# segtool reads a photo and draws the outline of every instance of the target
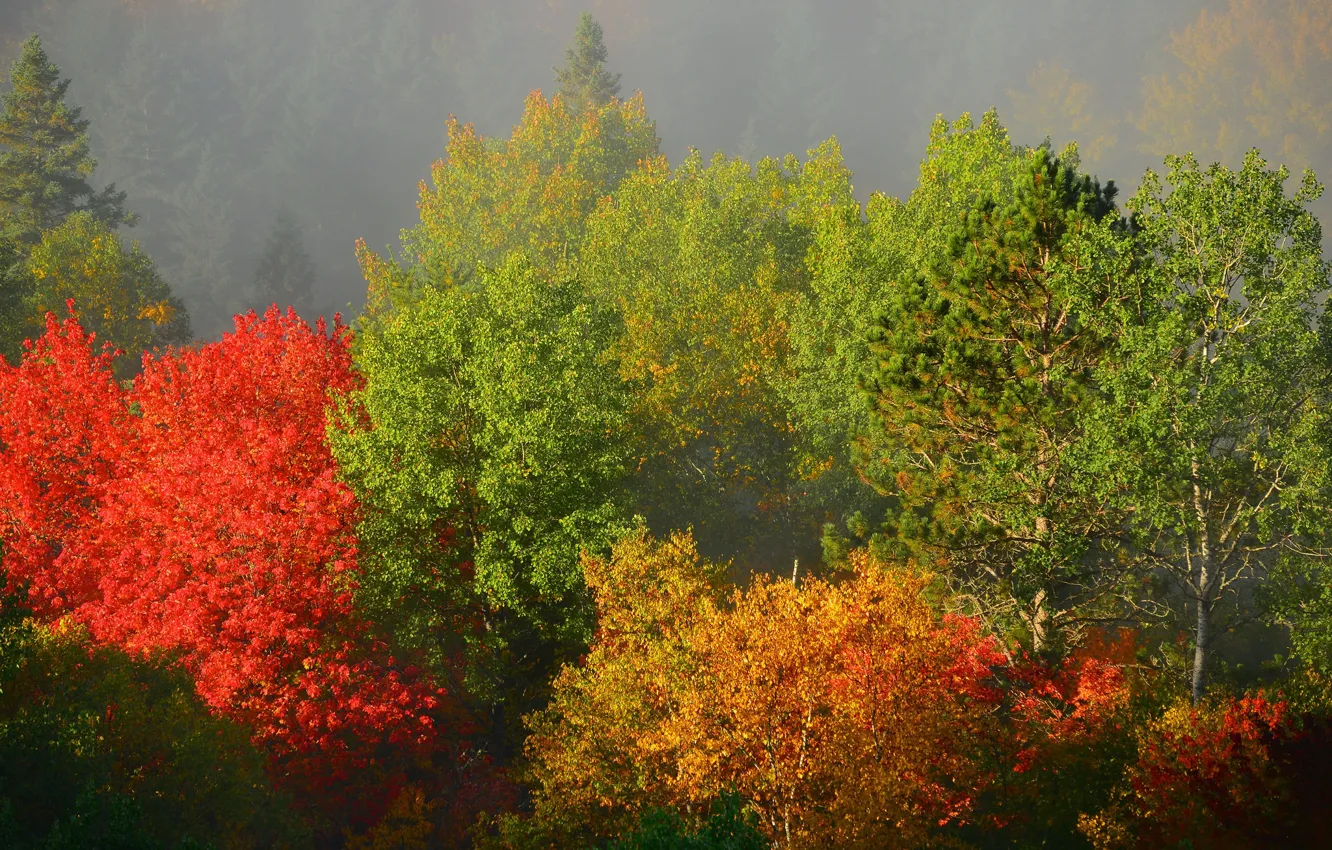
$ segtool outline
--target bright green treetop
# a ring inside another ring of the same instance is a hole
[[[432,167],[433,186],[422,186],[419,224],[404,234],[404,252],[412,268],[394,270],[398,263],[378,264],[382,271],[370,275],[369,306],[372,312],[408,294],[412,286],[464,282],[505,262],[513,251],[522,252],[543,275],[563,276],[580,253],[587,218],[599,202],[642,162],[657,155],[659,142],[640,95],[575,114],[535,92],[528,97],[522,118],[508,140],[484,138],[468,125],[449,119],[447,157]]]

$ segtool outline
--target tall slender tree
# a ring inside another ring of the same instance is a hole
[[[74,212],[87,210],[108,224],[128,223],[131,219],[123,210],[124,194],[111,185],[98,192],[88,181],[97,165],[89,152],[88,121],[81,117],[81,109],[64,102],[70,80],[61,78],[59,69],[48,57],[36,35],[28,39],[10,72],[12,90],[2,97],[3,110],[0,114],[0,166],[0,234],[26,247],[37,244],[42,231],[53,228]]]
[[[577,26],[573,45],[566,50],[566,65],[555,70],[562,98],[567,107],[578,109],[588,106],[599,107],[604,105],[619,93],[620,73],[611,74],[604,66],[608,53],[604,43],[602,27],[590,13],[582,12]]]
[[[1118,517],[1105,510],[1099,494],[1087,492],[1071,458],[1082,434],[1089,368],[1106,356],[1109,342],[1088,314],[1118,299],[1119,258],[1131,254],[1116,242],[1123,225],[1114,211],[1114,186],[1102,187],[1040,149],[1008,197],[985,198],[972,207],[927,275],[904,279],[888,299],[870,338],[875,361],[865,383],[876,422],[857,437],[853,454],[862,477],[894,502],[886,522],[887,535],[944,567],[955,591],[996,627],[1011,628],[1042,650],[1088,606],[1103,600],[1122,575],[1089,568],[1089,546],[1118,528]]]
[[[303,231],[292,212],[284,206],[277,211],[275,222],[255,272],[253,284],[255,299],[259,302],[250,306],[263,308],[275,303],[281,310],[292,306],[303,318],[312,308],[312,289],[316,274],[313,262],[305,247]]]
[[[1282,560],[1320,561],[1332,554],[1325,537],[1332,524],[1332,463],[1328,448],[1328,396],[1332,383],[1332,338],[1319,328],[1330,268],[1321,255],[1321,226],[1306,207],[1320,198],[1322,187],[1308,171],[1294,193],[1286,195],[1287,168],[1270,169],[1254,149],[1236,171],[1216,163],[1205,169],[1191,156],[1168,157],[1165,180],[1149,171],[1130,206],[1148,261],[1131,284],[1142,296],[1108,326],[1117,348],[1098,374],[1104,405],[1092,421],[1105,460],[1088,480],[1117,489],[1129,511],[1133,547],[1176,591],[1166,600],[1186,607],[1180,618],[1192,626],[1193,656],[1189,679],[1194,701],[1202,698],[1219,637],[1254,615],[1250,605],[1254,586],[1274,591],[1272,566]]]

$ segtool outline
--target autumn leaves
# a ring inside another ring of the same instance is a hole
[[[339,480],[324,439],[328,392],[354,388],[347,327],[337,324],[329,334],[273,309],[264,317],[237,317],[236,330],[219,342],[147,358],[129,390],[114,380],[110,356],[73,320],[48,319],[47,332],[17,366],[0,365],[0,392],[8,401],[8,413],[0,427],[0,502],[9,579],[27,587],[34,608],[45,618],[70,617],[87,627],[95,640],[139,654],[175,657],[191,675],[200,696],[211,708],[245,723],[287,776],[288,786],[330,805],[327,788],[371,767],[378,745],[429,747],[437,734],[434,717],[446,694],[412,669],[398,666],[386,646],[370,638],[350,599],[357,571],[356,501]],[[392,798],[395,781],[391,771],[374,795]]]

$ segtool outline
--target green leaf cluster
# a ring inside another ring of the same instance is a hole
[[[307,845],[310,838],[285,797],[274,790],[261,753],[250,744],[247,729],[213,715],[200,701],[187,674],[167,659],[134,659],[117,650],[92,644],[80,630],[68,624],[41,625],[26,617],[17,597],[0,605],[0,843],[15,850],[99,847],[132,848],[237,848]]]
[[[366,323],[357,341],[357,364],[366,386],[345,401],[331,440],[343,474],[359,494],[366,513],[361,529],[364,575],[358,593],[363,606],[401,643],[431,653],[441,668],[467,651],[499,655],[503,665],[489,668],[516,688],[540,688],[561,661],[584,647],[593,627],[589,597],[581,573],[580,554],[605,552],[628,520],[622,485],[632,468],[627,436],[630,391],[604,353],[620,331],[616,315],[584,298],[576,281],[549,281],[520,256],[467,286],[427,287],[409,304]],[[508,710],[522,712],[535,696],[515,693]],[[473,601],[481,603],[483,622],[468,622]],[[472,682],[482,695],[502,684]]]

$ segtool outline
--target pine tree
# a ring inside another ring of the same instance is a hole
[[[0,214],[0,233],[19,245],[30,247],[40,241],[42,231],[55,227],[73,212],[85,210],[112,226],[130,221],[123,208],[124,194],[110,186],[98,192],[88,183],[96,164],[89,151],[86,119],[81,118],[81,109],[66,104],[65,96],[70,80],[61,80],[59,68],[51,62],[35,34],[25,42],[20,56],[9,71],[13,89],[3,96],[3,111],[0,115]]]
[[[1109,604],[1122,570],[1100,570],[1088,556],[1094,544],[1115,538],[1123,518],[1105,509],[1105,498],[1088,490],[1078,465],[1092,391],[1088,386],[1090,370],[1106,359],[1110,343],[1092,314],[1118,308],[1118,259],[1132,255],[1119,241],[1124,226],[1115,211],[1113,184],[1104,188],[1043,149],[1036,151],[1010,194],[978,198],[924,275],[902,277],[881,305],[869,336],[872,362],[864,383],[875,421],[856,437],[852,453],[862,478],[892,501],[884,531],[922,559],[947,565],[947,577],[987,620],[1026,636],[1037,650],[1049,647],[1093,605]],[[1094,249],[1098,262],[1079,265]]]
[[[566,63],[564,67],[554,69],[560,86],[560,93],[566,106],[578,108],[589,105],[599,107],[605,104],[619,93],[620,74],[611,74],[604,66],[607,56],[607,50],[604,44],[602,27],[589,12],[583,12],[580,17],[575,33],[574,45],[566,50]]]
[[[312,260],[305,248],[302,229],[292,213],[284,206],[278,210],[274,225],[255,272],[253,285],[256,303],[250,306],[261,308],[273,304],[284,310],[290,305],[303,317],[312,309],[312,289],[316,274]]]

